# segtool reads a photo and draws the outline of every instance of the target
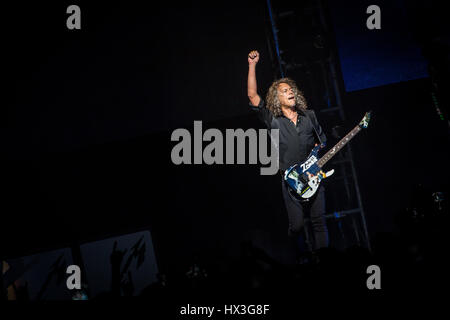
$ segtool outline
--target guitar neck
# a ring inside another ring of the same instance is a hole
[[[362,130],[360,126],[358,125],[357,125],[332,148],[319,160],[318,161],[318,167],[322,167],[351,140],[357,134]]]

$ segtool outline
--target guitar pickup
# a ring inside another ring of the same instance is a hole
[[[304,184],[306,184],[309,180],[309,178],[305,175],[307,174],[302,174],[299,178],[300,181]]]

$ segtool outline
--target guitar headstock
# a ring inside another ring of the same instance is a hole
[[[360,127],[364,129],[367,128],[370,120],[371,115],[371,111],[368,112],[367,111],[363,118],[359,124],[359,128]]]

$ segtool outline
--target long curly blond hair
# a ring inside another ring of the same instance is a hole
[[[302,91],[298,89],[295,83],[292,79],[285,77],[287,78],[282,78],[273,82],[270,87],[267,93],[266,98],[266,105],[270,112],[276,117],[283,115],[281,108],[281,104],[278,98],[278,90],[277,92],[278,87],[281,83],[285,83],[289,85],[293,89],[295,97],[296,104],[295,108],[300,111],[303,111],[307,109],[307,103]]]

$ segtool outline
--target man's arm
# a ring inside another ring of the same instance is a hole
[[[259,53],[256,51],[251,51],[248,56],[249,69],[248,74],[247,90],[248,96],[250,101],[253,106],[258,106],[261,100],[261,99],[257,92],[256,68],[256,66],[257,62],[258,64],[259,58]]]

